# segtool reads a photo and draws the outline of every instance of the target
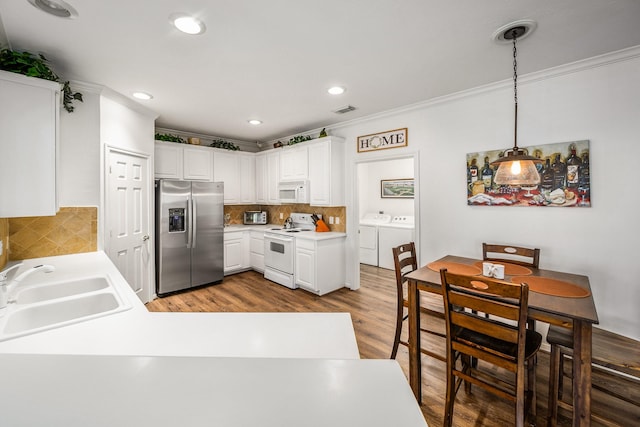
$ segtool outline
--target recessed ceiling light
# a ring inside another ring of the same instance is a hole
[[[181,13],[177,13],[170,16],[170,20],[175,27],[179,30],[185,33],[193,35],[197,35],[201,34],[205,32],[206,28],[203,22],[194,17]]]
[[[134,97],[141,100],[149,100],[153,99],[153,97],[152,95],[145,92],[135,92],[131,95]]]
[[[329,94],[335,95],[339,95],[344,93],[347,90],[343,87],[339,86],[336,86],[332,87],[327,90]]]
[[[262,124],[262,121],[260,120],[254,119],[250,119],[252,120],[248,120],[248,122],[249,124],[257,126],[258,125]]]
[[[65,2],[61,0],[26,0],[35,7],[44,12],[52,15],[58,17],[71,19],[77,17],[78,15],[77,11],[71,6]]]

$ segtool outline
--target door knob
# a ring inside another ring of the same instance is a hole
[[[149,240],[150,236],[149,238],[149,235],[144,235],[142,238],[143,241],[145,241]]]

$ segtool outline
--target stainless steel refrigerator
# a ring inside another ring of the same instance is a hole
[[[156,195],[156,293],[161,296],[193,287],[220,282],[223,278],[223,222],[224,218],[223,207],[223,198],[224,184],[220,182],[209,182],[162,180],[155,181]]]

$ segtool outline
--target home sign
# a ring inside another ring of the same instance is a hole
[[[367,152],[380,150],[384,149],[404,147],[408,146],[407,132],[407,128],[402,128],[379,133],[366,135],[357,137],[357,152]]]

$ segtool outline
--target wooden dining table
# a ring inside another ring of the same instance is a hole
[[[528,317],[534,320],[573,329],[573,426],[590,426],[591,402],[591,373],[592,325],[599,322],[588,277],[583,275],[533,268],[529,268],[530,272],[529,277],[538,277],[552,279],[573,285],[583,289],[586,296],[576,297],[558,296],[540,292],[530,291],[529,298]],[[440,273],[432,267],[437,264],[446,265],[451,263],[455,265],[478,266],[481,260],[448,255],[408,274],[409,326],[409,378],[411,387],[417,400],[421,404],[422,386],[420,340],[420,320],[418,302],[420,292],[428,292],[442,295]],[[513,277],[505,273],[505,280],[510,282]],[[480,264],[478,275],[483,272]]]

